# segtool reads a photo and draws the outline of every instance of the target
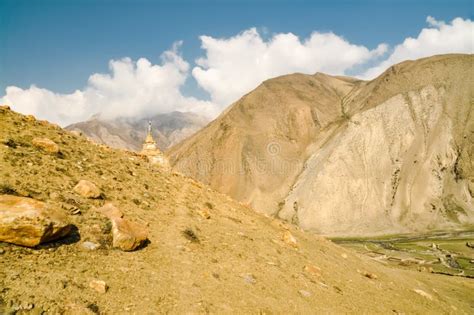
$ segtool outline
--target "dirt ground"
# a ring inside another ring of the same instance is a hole
[[[253,210],[189,178],[149,164],[133,153],[99,146],[52,125],[1,108],[0,118],[0,193],[25,196],[44,201],[63,210],[78,230],[68,238],[32,249],[0,242],[0,313],[67,314],[95,313],[100,314],[211,313],[347,313],[472,314],[474,310],[474,282],[470,279],[392,268],[330,241],[304,232],[279,220],[258,214]],[[122,210],[128,219],[148,224],[150,244],[132,253],[111,248],[110,223],[94,210],[106,202],[111,202]],[[102,199],[86,199],[72,192],[73,187],[81,179],[92,180],[102,191]],[[61,153],[53,155],[43,152],[30,144],[34,137],[47,137],[59,145]],[[88,285],[93,280],[104,280],[108,288],[105,293],[99,293]],[[97,250],[84,249],[86,240],[101,245]]]

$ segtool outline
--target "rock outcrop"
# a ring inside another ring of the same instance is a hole
[[[33,247],[37,245],[64,237],[72,231],[72,225],[68,224],[66,218],[60,210],[48,207],[44,202],[39,201],[29,198],[6,195],[0,195],[0,241],[6,242],[29,247]]]

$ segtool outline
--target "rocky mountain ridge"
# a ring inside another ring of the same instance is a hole
[[[321,74],[310,75],[294,74],[268,80],[235,103],[222,115],[202,130],[168,151],[171,162],[176,169],[269,215],[277,216],[297,224],[303,228],[327,235],[358,236],[424,232],[436,229],[468,228],[474,224],[474,169],[472,158],[474,154],[473,83],[473,55],[440,55],[394,65],[372,82]]]
[[[140,151],[146,134],[146,128],[150,120],[152,123],[154,136],[160,149],[164,150],[173,145],[183,140],[199,130],[207,124],[209,120],[205,117],[191,112],[175,112],[160,114],[151,117],[139,118],[125,118],[121,117],[113,119],[106,119],[98,115],[92,116],[90,120],[69,125],[65,129],[79,131],[94,141],[101,144],[105,144],[112,147],[136,151]]]

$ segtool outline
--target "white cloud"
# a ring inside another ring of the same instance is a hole
[[[7,87],[6,94],[0,101],[1,103],[10,104],[14,110],[27,114],[33,114],[41,119],[45,119],[65,125],[75,122],[88,119],[92,114],[100,112],[103,117],[112,118],[117,116],[132,117],[140,117],[177,110],[182,111],[193,111],[209,115],[216,115],[216,108],[212,103],[183,96],[179,89],[184,83],[189,73],[189,65],[178,53],[180,43],[176,43],[172,50],[164,52],[161,57],[162,61],[161,65],[153,65],[146,58],[141,58],[135,62],[128,58],[109,61],[110,74],[94,74],[89,77],[87,87],[70,94],[60,94],[33,86],[27,89],[23,89],[13,86]]]
[[[448,25],[443,21],[438,21],[429,15],[426,20],[430,27],[422,29],[417,38],[406,38],[402,44],[397,45],[387,59],[376,66],[369,69],[359,77],[364,78],[371,79],[380,74],[392,65],[410,59],[416,59],[439,54],[454,53],[474,53],[474,22],[468,19],[456,18]]]
[[[201,36],[202,47],[206,52],[206,56],[195,61],[198,66],[191,71],[200,86],[206,90],[211,96],[212,101],[222,107],[226,106],[254,88],[261,82],[269,78],[285,74],[297,72],[309,73],[322,72],[330,74],[343,74],[349,69],[356,65],[362,64],[375,57],[383,54],[387,49],[386,44],[381,44],[373,51],[363,46],[351,44],[343,38],[332,33],[325,33],[313,32],[309,38],[303,40],[291,33],[282,33],[273,35],[269,40],[264,40],[254,27],[235,36],[228,38],[215,38],[208,36]]]

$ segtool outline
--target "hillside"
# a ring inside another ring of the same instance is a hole
[[[0,107],[0,193],[33,198],[61,211],[78,230],[66,239],[29,248],[0,242],[0,314],[20,311],[58,313],[174,313],[236,313],[280,313],[347,312],[370,313],[471,313],[474,302],[470,293],[474,290],[474,283],[466,279],[388,268],[374,261],[342,248],[322,238],[308,234],[279,220],[258,214],[253,210],[193,180],[151,165],[135,154],[98,145],[49,123],[18,114]],[[149,245],[132,253],[111,248],[108,221],[95,210],[109,201],[121,209],[127,218],[147,225],[149,230]],[[85,198],[72,191],[75,184],[84,179],[96,184],[101,193],[98,199]],[[43,151],[32,144],[37,137],[50,139],[59,146],[59,152],[54,154]],[[88,285],[93,280],[105,281],[108,288],[105,293],[98,292]],[[99,245],[95,250],[84,247],[88,241]]]
[[[327,235],[348,236],[361,236],[430,231],[436,229],[466,228],[474,223],[474,170],[472,160],[474,149],[474,124],[472,103],[474,88],[472,69],[474,55],[442,55],[403,63],[393,66],[376,79],[367,82],[345,77],[334,77],[322,74],[308,75],[297,74],[280,77],[266,81],[234,104],[217,119],[195,135],[170,149],[167,153],[174,168],[269,215],[277,216],[297,224],[304,229]]]
[[[154,135],[160,149],[164,150],[197,132],[208,123],[208,119],[195,113],[187,112],[170,112],[172,113],[159,114],[151,117],[147,117],[139,119],[133,118],[126,118],[104,119],[99,116],[95,116],[86,121],[73,124],[66,127],[66,129],[79,131],[95,142],[117,148],[138,151],[142,149],[143,141],[146,135],[146,128],[148,125],[148,121],[151,121],[154,129]]]

